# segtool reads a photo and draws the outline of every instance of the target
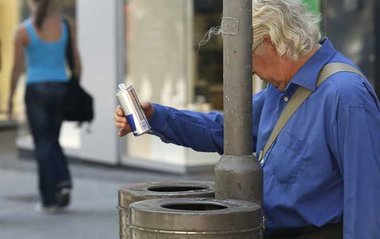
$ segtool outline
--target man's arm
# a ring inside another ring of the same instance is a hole
[[[149,120],[152,127],[153,134],[161,138],[164,142],[171,143],[191,148],[197,151],[223,153],[223,123],[224,119],[222,114],[217,112],[204,113],[184,110],[178,110],[170,107],[166,107],[158,104],[153,104],[154,112],[150,120]]]
[[[338,163],[343,176],[344,184],[344,239],[371,239],[380,237],[380,161],[380,112],[375,108],[373,101],[371,106],[347,106],[340,109],[338,116],[338,131],[337,129],[339,157]]]
[[[175,109],[170,107],[166,107],[158,104],[153,104],[149,102],[142,102],[142,108],[152,127],[152,133],[160,138],[165,142],[192,148],[198,151],[223,153],[223,148],[224,144],[223,139],[224,135],[223,134],[224,118],[222,113],[216,112],[205,113]],[[252,131],[253,143],[253,151],[256,152],[256,147],[258,128],[261,112],[265,97],[265,90],[260,93],[256,94],[253,98],[254,105],[253,110],[253,127]],[[119,129],[118,136],[122,137],[132,131],[120,107],[115,108],[114,118],[115,126]]]

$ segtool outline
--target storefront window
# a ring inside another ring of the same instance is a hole
[[[196,0],[194,3],[194,37],[195,67],[194,99],[195,103],[203,103],[202,101],[207,102],[210,106],[211,109],[219,110],[223,110],[223,44],[221,35],[213,35],[205,45],[199,46],[199,42],[203,39],[205,34],[212,28],[216,28],[221,25],[223,2],[220,0]]]
[[[168,0],[125,0],[126,37],[126,80],[134,84],[141,98],[147,100],[180,108],[192,108],[197,104],[209,105],[203,110],[222,110],[223,106],[222,86],[223,78],[223,47],[221,35],[212,37],[206,44],[199,47],[199,44],[210,28],[221,26],[223,0],[180,0],[176,1]]]
[[[188,109],[200,111],[222,110],[223,104],[223,47],[221,35],[214,36],[205,44],[199,47],[201,41],[210,28],[220,26],[222,17],[222,0],[125,0],[125,39],[126,81],[133,84],[141,100],[154,102],[180,109]],[[155,137],[148,135],[143,135],[138,138],[128,135],[123,161],[126,165],[146,164],[152,167],[165,167],[160,165],[171,165],[175,168],[187,167],[189,165],[210,164],[210,155],[205,156],[185,148],[163,143]],[[190,160],[194,157],[209,159],[204,161],[199,160],[195,163]],[[156,166],[153,162],[159,162]]]

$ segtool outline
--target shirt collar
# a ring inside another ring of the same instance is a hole
[[[303,65],[293,77],[286,88],[287,88],[292,84],[296,84],[300,86],[304,87],[312,91],[314,91],[316,88],[317,79],[320,71],[325,64],[335,55],[336,51],[332,45],[328,38],[324,38],[321,42],[321,46],[315,54]]]

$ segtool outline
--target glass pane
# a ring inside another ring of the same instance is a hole
[[[211,27],[221,26],[222,6],[222,0],[124,0],[125,8],[126,51],[125,55],[126,63],[126,81],[132,83],[135,87],[140,99],[182,109],[191,109],[208,111],[214,109],[222,109],[223,55],[222,36],[213,36],[207,43],[199,48],[199,43]],[[155,137],[146,135],[136,138],[128,135],[124,160],[125,163],[130,162],[137,158],[175,165],[184,165],[188,163],[186,149],[170,144],[165,144]]]
[[[222,0],[180,0],[176,1],[168,0],[125,0],[126,28],[126,79],[134,84],[141,98],[168,105],[184,108],[191,108],[196,103],[209,105],[205,108],[222,110],[223,47],[221,36],[214,36],[204,45],[199,48],[199,43],[205,34],[213,27],[220,26],[222,14]]]
[[[219,0],[196,0],[194,3],[194,38],[195,68],[194,99],[195,103],[198,104],[206,103],[210,105],[211,109],[219,110],[223,110],[223,46],[222,37],[218,31],[217,27],[221,25],[223,1]],[[199,44],[204,37],[208,35],[210,29],[214,29],[216,32],[210,35],[212,37],[205,45],[199,46]]]

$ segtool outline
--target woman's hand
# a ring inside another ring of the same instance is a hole
[[[115,110],[114,116],[115,126],[120,129],[118,133],[119,138],[120,137],[124,136],[132,131],[125,117],[125,115],[123,111],[120,106],[117,106]],[[141,105],[146,117],[148,120],[152,117],[154,110],[153,105],[149,102],[143,102]]]

